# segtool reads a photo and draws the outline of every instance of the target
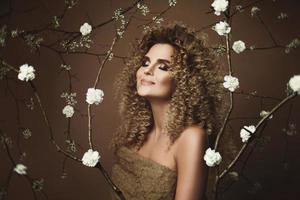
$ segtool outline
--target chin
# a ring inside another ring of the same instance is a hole
[[[140,88],[137,90],[137,94],[142,97],[144,97],[148,99],[162,99],[167,100],[165,99],[170,99],[170,94],[165,93],[161,91],[160,92],[162,93],[153,93],[154,90],[150,89],[149,91],[148,88]]]
[[[152,91],[147,88],[140,87],[137,91],[137,94],[140,96],[145,97],[149,96],[153,96],[153,89]]]
[[[138,90],[137,94],[142,97],[152,97],[154,96],[146,92],[139,92]]]

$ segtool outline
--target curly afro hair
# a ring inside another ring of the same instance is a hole
[[[125,66],[115,82],[116,92],[120,100],[119,109],[121,116],[121,124],[113,138],[112,143],[112,147],[116,149],[123,145],[139,149],[147,139],[147,135],[153,127],[154,123],[151,107],[147,99],[138,95],[136,87],[136,73],[141,65],[142,59],[152,46],[159,43],[164,44],[169,44],[174,47],[176,53],[170,72],[175,81],[176,88],[172,95],[168,112],[168,118],[164,128],[170,139],[172,145],[186,127],[193,125],[197,125],[203,127],[209,136],[216,135],[220,127],[222,116],[222,83],[219,66],[211,49],[207,47],[205,39],[199,34],[184,25],[174,22],[164,26],[156,26],[152,28],[141,37],[133,47],[133,52],[127,61]]]

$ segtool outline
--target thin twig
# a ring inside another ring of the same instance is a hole
[[[298,94],[294,93],[288,96],[284,99],[278,104],[266,115],[259,121],[255,127],[257,131],[262,124],[267,120],[268,120],[269,116],[273,114],[277,110],[286,103],[293,98],[297,96],[297,95]],[[248,145],[250,141],[249,139],[241,148],[239,152],[235,158],[233,160],[223,171],[218,177],[218,179],[222,179],[229,171],[234,165],[240,157],[245,150]],[[252,134],[254,134],[253,132]]]

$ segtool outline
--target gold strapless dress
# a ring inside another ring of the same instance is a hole
[[[116,163],[112,166],[112,179],[116,186],[120,189],[127,200],[173,200],[175,196],[177,177],[177,173],[173,170],[156,162],[146,158],[133,151],[128,148],[123,146],[116,152],[117,159]],[[112,190],[111,195],[113,200],[120,200]]]

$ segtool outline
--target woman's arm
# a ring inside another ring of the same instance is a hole
[[[181,135],[178,139],[178,144],[175,155],[176,160],[177,164],[178,175],[176,193],[175,200],[201,200],[205,192],[207,175],[208,170],[203,157],[208,144],[208,138],[206,132],[201,127],[195,126],[191,126],[184,130]]]

